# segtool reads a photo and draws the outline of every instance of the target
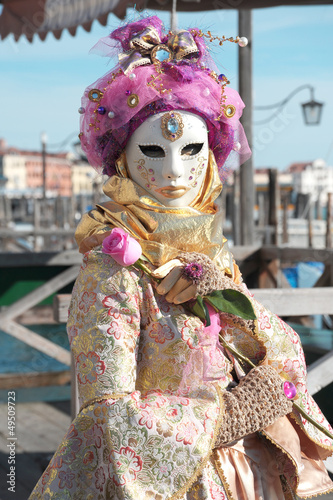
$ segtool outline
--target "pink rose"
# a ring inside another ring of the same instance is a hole
[[[111,234],[104,239],[102,246],[102,252],[111,255],[114,260],[121,265],[125,266],[129,266],[135,263],[140,257],[142,253],[142,249],[139,243],[126,232],[120,228],[114,228],[111,232]]]

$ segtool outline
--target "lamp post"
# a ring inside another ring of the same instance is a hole
[[[263,124],[271,121],[296,94],[306,89],[310,89],[310,101],[301,104],[302,108],[304,121],[306,125],[318,125],[320,122],[323,107],[324,103],[319,102],[314,99],[314,87],[308,84],[305,84],[300,86],[295,89],[285,98],[281,101],[277,103],[269,105],[261,106],[254,106],[254,110],[275,110],[273,114],[269,117],[259,122],[254,123],[257,125]]]
[[[43,185],[42,196],[45,201],[46,197],[46,150],[47,136],[45,132],[42,132],[40,137],[41,141],[42,149],[42,171]]]
[[[303,116],[306,124],[309,125],[316,125],[320,123],[321,116],[323,104],[319,102],[314,100],[314,88],[310,86],[311,99],[310,101],[302,104]]]

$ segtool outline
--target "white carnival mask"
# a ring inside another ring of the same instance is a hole
[[[205,121],[198,115],[185,111],[171,111],[156,114],[151,116],[137,128],[129,140],[125,149],[129,174],[134,181],[152,195],[161,203],[168,207],[188,207],[198,194],[206,173],[209,155],[208,132]]]

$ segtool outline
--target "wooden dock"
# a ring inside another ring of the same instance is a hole
[[[8,441],[9,435],[7,425],[7,404],[0,404],[0,500],[27,500],[30,494],[60,443],[68,429],[71,421],[70,414],[70,401],[51,403],[36,402],[32,403],[19,403],[15,406],[16,410],[16,444],[15,449],[16,455],[15,460],[16,484],[15,493],[8,491],[9,484],[7,484],[9,469],[8,458],[9,454]]]

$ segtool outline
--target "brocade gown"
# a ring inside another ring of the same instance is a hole
[[[150,278],[137,270],[120,266],[98,247],[86,254],[73,291],[68,326],[68,333],[75,360],[81,409],[29,499],[94,500],[111,499],[202,500],[279,500],[292,497],[292,490],[305,497],[325,492],[333,486],[321,461],[333,452],[332,441],[296,413],[281,419],[261,433],[253,434],[220,449],[213,448],[224,413],[222,393],[233,379],[235,373],[232,359],[206,335],[202,321],[188,312],[183,306],[170,304],[156,292]],[[226,339],[256,363],[266,354],[270,364],[296,384],[301,404],[322,426],[330,427],[305,388],[306,369],[304,357],[298,336],[290,327],[251,298],[258,319],[255,333],[231,316],[221,315],[222,332]]]

